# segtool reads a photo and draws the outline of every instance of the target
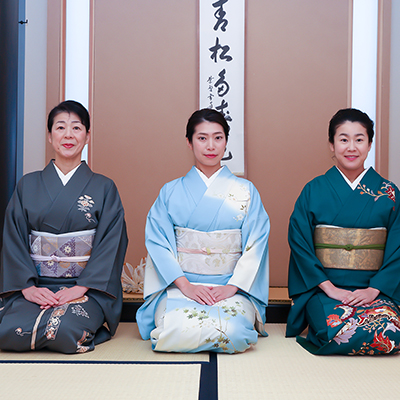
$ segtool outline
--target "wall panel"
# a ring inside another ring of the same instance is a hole
[[[130,242],[126,261],[136,266],[145,255],[144,240],[145,216],[163,184],[186,173],[192,164],[192,156],[184,140],[186,120],[198,105],[197,0],[113,0],[94,0],[93,5],[93,96],[91,165],[94,170],[112,178],[118,186],[126,211]],[[349,106],[351,59],[351,0],[267,0],[261,1],[247,0],[246,21],[245,154],[247,166],[247,177],[256,184],[271,219],[271,285],[286,285],[289,253],[287,242],[287,225],[294,203],[304,184],[315,176],[323,173],[333,164],[327,145],[327,126],[330,118],[338,109]]]
[[[248,177],[258,188],[271,220],[270,257],[272,285],[285,285],[287,281],[287,270],[289,255],[287,240],[288,221],[296,199],[305,183],[324,172],[333,164],[327,144],[327,129],[330,118],[338,109],[350,106],[349,96],[351,53],[350,9],[351,1],[309,0],[303,1],[283,0],[253,1],[249,0],[247,10],[247,34],[245,136],[247,140],[247,154]]]
[[[94,10],[93,95],[92,162],[93,169],[112,178],[118,186],[126,212],[130,243],[126,260],[134,266],[146,255],[144,244],[144,228],[146,215],[163,184],[184,174],[191,167],[192,157],[185,140],[185,127],[187,119],[197,106],[197,1],[178,0],[114,1],[96,0]]]

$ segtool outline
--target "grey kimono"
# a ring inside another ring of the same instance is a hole
[[[6,211],[4,229],[0,281],[0,348],[6,350],[24,351],[44,348],[65,353],[87,352],[94,349],[94,345],[109,339],[115,332],[118,325],[122,307],[122,292],[120,278],[127,245],[127,239],[124,212],[116,186],[109,178],[94,173],[83,162],[64,187],[51,161],[43,171],[27,174],[20,180]],[[83,297],[63,305],[44,310],[40,306],[25,299],[20,291],[33,285],[48,288],[54,292],[76,285],[90,288]],[[77,255],[79,247],[83,253]]]

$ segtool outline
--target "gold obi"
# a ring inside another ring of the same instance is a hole
[[[326,226],[316,226],[314,233],[314,242],[315,252],[317,257],[325,268],[361,270],[379,270],[382,265],[387,234],[386,228],[363,229],[351,228],[345,228]]]

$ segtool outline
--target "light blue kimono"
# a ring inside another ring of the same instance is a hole
[[[160,301],[167,296],[166,289],[171,290],[166,307],[166,319],[169,313],[180,312],[182,318],[198,320],[197,330],[201,330],[206,318],[208,323],[217,321],[214,330],[221,331],[218,337],[212,338],[187,346],[179,343],[181,336],[176,336],[170,348],[163,347],[160,351],[177,351],[194,352],[208,350],[226,352],[235,352],[244,351],[252,343],[256,343],[258,334],[254,327],[263,335],[267,335],[263,328],[268,300],[269,279],[268,240],[270,225],[268,216],[264,209],[258,192],[251,182],[233,175],[225,166],[208,189],[194,166],[186,176],[168,183],[162,188],[158,197],[148,215],[146,227],[146,245],[149,255],[145,271],[144,305],[137,312],[137,321],[142,338],[146,340],[151,337],[151,332],[156,328],[155,319],[156,308]],[[189,228],[197,231],[208,232],[239,229],[241,233],[242,253],[232,273],[217,275],[209,275],[183,272],[177,258],[178,257],[174,227]],[[173,283],[177,278],[184,276],[193,283],[224,285],[229,284],[237,286],[239,290],[233,306],[220,302],[213,306],[201,305],[187,298],[174,298],[177,291],[183,296]],[[250,304],[253,309],[253,321],[246,316],[241,300]],[[234,323],[228,334],[225,330],[227,322]],[[157,339],[152,337],[153,350],[157,350]],[[176,329],[181,332],[181,326]]]

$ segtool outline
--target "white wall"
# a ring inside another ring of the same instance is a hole
[[[391,64],[390,87],[390,109],[389,132],[389,179],[393,181],[396,185],[400,186],[400,1],[394,0],[392,3],[392,16],[391,27],[392,31],[391,36]]]
[[[43,169],[45,165],[46,118],[46,73],[47,51],[47,0],[26,0],[26,18],[28,22],[26,26],[25,73],[24,130],[24,147],[23,174],[33,171]]]

